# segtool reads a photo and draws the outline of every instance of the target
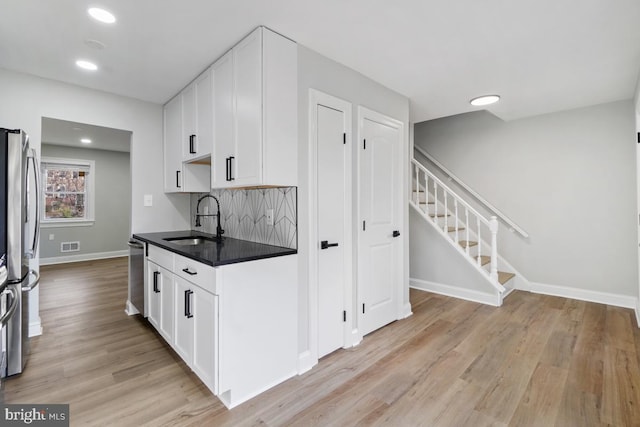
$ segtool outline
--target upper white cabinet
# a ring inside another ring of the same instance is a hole
[[[191,102],[191,92],[185,97],[183,92],[164,105],[164,138],[163,142],[164,158],[164,192],[209,192],[210,166],[205,164],[185,163],[183,144],[185,129],[184,117],[185,102]],[[195,141],[198,141],[196,133]],[[209,155],[211,150],[209,147]]]
[[[213,144],[213,90],[211,69],[208,69],[193,82],[183,90],[181,94],[182,100],[182,117],[183,123],[182,146],[182,158],[185,162],[211,155]]]
[[[214,120],[214,137],[212,161],[212,188],[242,187],[266,185],[297,186],[297,48],[295,43],[261,26],[245,38],[212,66],[214,94],[213,112]]]

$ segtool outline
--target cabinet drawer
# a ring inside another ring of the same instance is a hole
[[[174,264],[174,254],[171,252],[153,245],[148,244],[148,260],[152,261],[158,265],[163,267],[168,270],[173,270]]]
[[[174,273],[188,281],[193,283],[210,293],[217,294],[217,290],[215,276],[216,272],[215,268],[193,260],[176,254],[175,257],[175,264]]]

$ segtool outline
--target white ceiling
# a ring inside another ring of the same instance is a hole
[[[125,152],[129,152],[132,132],[123,130],[68,121],[43,117],[42,120],[42,143],[80,148],[86,148]],[[92,141],[90,144],[84,144],[80,140],[86,137]]]
[[[411,98],[413,122],[475,110],[467,102],[476,95],[497,93],[503,97],[500,103],[487,109],[505,120],[633,97],[640,67],[640,0],[317,0],[101,0],[97,2],[78,0],[0,0],[3,19],[0,28],[0,67],[163,104],[232,45],[258,25],[264,25]],[[111,26],[92,21],[85,9],[97,5],[112,11],[119,20]],[[78,69],[73,63],[80,57],[94,60],[102,68],[92,74]],[[84,39],[97,39],[107,46],[100,51],[86,45]]]

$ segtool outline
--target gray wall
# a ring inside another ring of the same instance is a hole
[[[532,282],[635,297],[638,293],[638,273],[636,223],[636,142],[633,104],[630,100],[611,103],[505,122],[486,112],[475,112],[415,124],[415,145],[421,147],[529,233],[531,238],[524,239],[501,226],[500,253]],[[421,273],[412,265],[412,275]]]
[[[128,249],[126,243],[130,235],[129,224],[129,216],[131,209],[130,153],[91,149],[67,147],[48,144],[44,142],[41,147],[42,157],[50,157],[70,159],[95,160],[95,223],[91,226],[69,227],[42,227],[41,235],[40,258],[47,258],[119,251]],[[60,242],[80,241],[80,251],[60,253]],[[49,240],[50,233],[55,235],[54,240]]]
[[[407,149],[408,143],[409,102],[407,98],[354,71],[303,46],[298,45],[298,125],[299,143],[298,152],[299,158],[298,219],[298,250],[300,263],[299,274],[299,307],[300,313],[299,344],[301,353],[309,349],[308,335],[309,315],[308,271],[309,223],[308,185],[309,143],[308,125],[309,121],[309,89],[312,88],[352,103],[352,133],[354,140],[357,135],[357,106],[361,105],[404,122],[407,136]],[[405,225],[408,229],[408,209],[405,209]],[[408,284],[408,257],[406,257],[406,281]],[[353,184],[357,183],[356,168],[354,167]],[[356,148],[354,143],[353,161],[357,160]],[[354,189],[354,215],[356,211],[356,193]],[[408,242],[405,238],[405,253],[408,252]],[[354,251],[357,246],[354,239]],[[409,301],[407,293],[405,303]],[[355,313],[355,306],[351,312]]]

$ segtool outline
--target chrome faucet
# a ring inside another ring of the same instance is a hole
[[[207,216],[216,216],[217,218],[216,237],[216,241],[221,242],[224,231],[221,226],[221,220],[220,207],[219,200],[214,196],[210,194],[206,194],[200,198],[197,203],[196,212],[196,216],[195,227],[201,227],[200,217]],[[199,209],[200,203],[207,197],[212,198],[216,201],[217,207],[217,214],[199,214]]]

